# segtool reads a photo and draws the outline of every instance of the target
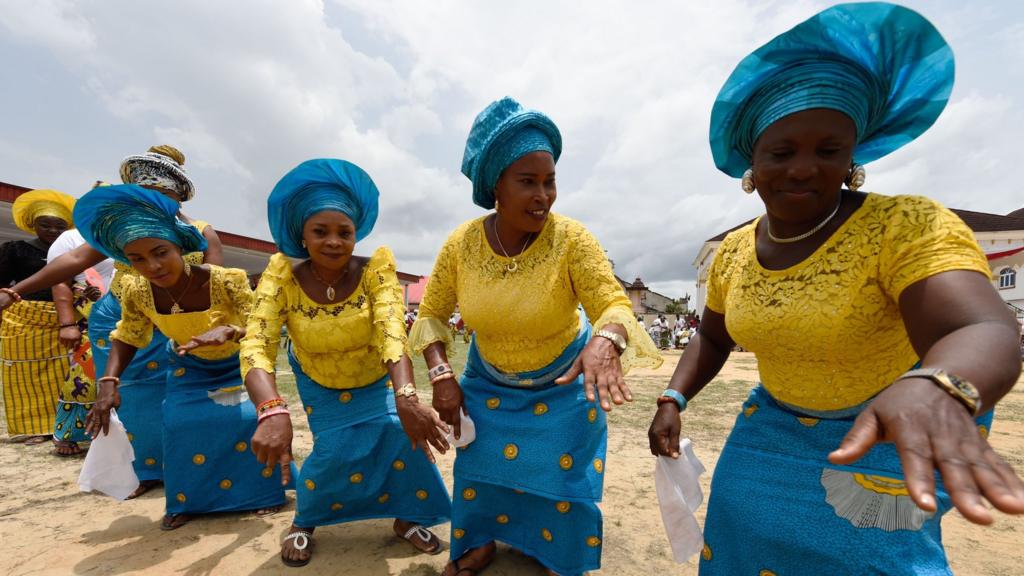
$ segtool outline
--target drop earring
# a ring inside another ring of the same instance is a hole
[[[853,164],[849,173],[845,181],[849,190],[853,191],[857,191],[862,187],[866,180],[866,170],[862,164]]]
[[[744,192],[748,194],[752,194],[755,190],[755,187],[753,179],[753,173],[752,168],[748,168],[742,175],[741,183],[741,187]]]

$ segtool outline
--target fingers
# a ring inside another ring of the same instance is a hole
[[[291,459],[291,454],[287,452],[280,457],[281,481],[282,486],[288,485],[291,481],[291,471],[290,467]]]
[[[578,377],[582,370],[582,355],[579,354],[567,372],[555,380],[556,385],[564,385],[573,381]],[[588,401],[593,401],[592,397],[588,395]]]
[[[961,444],[944,434],[940,436],[933,435],[930,439],[934,462],[930,465],[939,469],[945,488],[953,503],[965,518],[972,522],[980,524],[989,524],[994,520],[982,500],[980,487],[972,470],[978,463],[989,469],[985,471],[978,470],[982,479],[994,488],[997,483],[1001,485],[1002,481],[984,460],[980,448],[975,444],[965,442]]]
[[[99,413],[101,428],[104,436],[107,436],[109,433],[109,410],[103,410]]]
[[[904,473],[906,484],[912,498],[919,507],[930,512],[936,510],[934,470],[935,466],[933,447],[926,432],[916,426],[907,426],[894,431],[891,435],[900,459]]]
[[[1009,514],[1024,514],[1024,482],[1016,473],[1012,467],[995,452],[988,443],[986,439],[981,439],[984,444],[983,451],[983,457],[993,472],[1002,482],[1002,487],[994,483],[990,486],[987,481],[979,480],[984,495],[997,509]]]
[[[453,435],[455,439],[461,439],[461,418],[459,408],[454,409],[449,415],[448,421],[451,425],[453,430]]]
[[[829,454],[828,459],[834,464],[851,464],[865,455],[873,445],[881,440],[881,429],[877,416],[872,408],[868,407],[858,416],[850,430],[846,435],[838,448]]]
[[[449,432],[449,428],[446,424],[435,411],[431,411],[431,415],[434,426],[440,429],[443,434],[447,434]]]
[[[436,465],[436,460],[434,455],[430,448],[429,442],[425,441],[419,442],[419,446],[423,451],[425,455],[429,462]]]

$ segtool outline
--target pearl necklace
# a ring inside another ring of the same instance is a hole
[[[796,236],[785,238],[781,238],[776,236],[771,232],[770,221],[766,221],[766,226],[767,234],[770,240],[776,243],[784,244],[797,242],[813,235],[819,231],[833,219],[837,214],[841,205],[841,198],[835,208],[828,216],[812,229],[802,234]]]

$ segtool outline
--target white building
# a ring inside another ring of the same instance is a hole
[[[972,229],[979,244],[988,258],[993,277],[992,281],[1002,297],[1015,311],[1019,318],[1024,317],[1024,208],[1004,215],[952,209]],[[695,302],[696,310],[703,311],[705,303],[708,271],[718,247],[727,234],[749,223],[747,221],[706,241],[692,264],[697,270],[697,290]]]

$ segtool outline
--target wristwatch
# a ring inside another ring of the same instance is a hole
[[[413,383],[408,383],[401,388],[395,390],[395,396],[402,396],[406,398],[413,397],[417,397],[417,392],[415,387]]]
[[[615,346],[621,354],[627,349],[627,341],[620,335],[611,331],[602,329],[597,331],[594,335],[610,340]]]
[[[967,380],[946,372],[940,368],[922,368],[909,371],[898,377],[896,381],[911,378],[925,378],[932,381],[965,406],[973,416],[977,416],[981,411],[982,405],[980,395],[976,387]]]

